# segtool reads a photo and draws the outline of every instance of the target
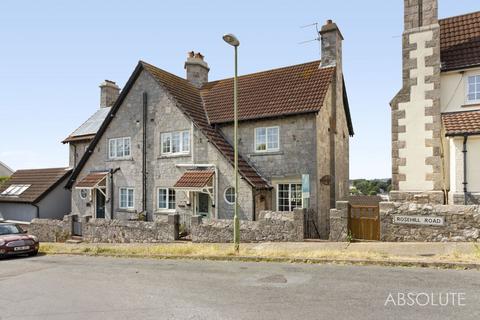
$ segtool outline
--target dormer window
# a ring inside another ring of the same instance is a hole
[[[469,76],[468,78],[467,91],[467,102],[469,103],[473,103],[480,102],[480,75],[475,75],[473,76]]]
[[[14,184],[10,186],[0,194],[2,196],[19,196],[28,189],[31,185],[18,185]]]

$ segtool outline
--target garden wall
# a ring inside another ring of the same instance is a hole
[[[465,241],[480,241],[480,206],[450,205],[442,205],[420,204],[408,202],[380,202],[381,241],[426,241],[430,242],[439,241],[450,241],[454,242]],[[407,224],[393,223],[395,215],[403,220],[408,217],[414,220],[422,221],[420,218],[428,217],[429,220],[436,218],[443,218],[443,225],[420,225],[411,223]]]
[[[257,221],[250,221],[240,220],[240,242],[261,242],[265,241],[276,242],[294,242],[303,241],[304,237],[304,210],[301,209],[294,212],[281,212],[261,211]],[[228,243],[233,241],[233,220],[205,219],[199,216],[192,217],[191,230],[192,241],[202,243]]]

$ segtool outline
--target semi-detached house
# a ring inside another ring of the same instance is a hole
[[[140,61],[120,94],[111,81],[102,85],[102,101],[115,101],[115,103],[102,102],[102,106],[109,109],[92,118],[90,130],[97,131],[93,136],[86,130],[72,134],[65,142],[70,144],[71,162],[75,167],[68,184],[72,191],[72,213],[96,218],[115,219],[145,218],[150,221],[160,219],[167,214],[177,212],[186,223],[191,215],[203,215],[210,218],[229,219],[233,217],[233,206],[235,198],[233,159],[233,78],[208,81],[209,67],[201,54],[190,52],[185,63],[186,78],[179,77],[145,62]],[[336,200],[344,199],[348,195],[349,179],[349,138],[353,133],[342,68],[342,36],[336,24],[329,20],[321,30],[322,60],[247,75],[239,76],[239,162],[240,180],[238,193],[241,219],[255,220],[261,210],[292,211],[296,208],[307,207],[317,212],[316,225],[322,238],[328,236],[328,215]],[[310,191],[309,199],[302,193],[302,176],[304,188]]]

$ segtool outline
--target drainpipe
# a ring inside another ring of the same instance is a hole
[[[145,221],[148,221],[147,205],[146,200],[147,181],[146,172],[146,166],[147,158],[146,160],[147,144],[146,140],[147,138],[147,131],[146,133],[147,127],[147,92],[143,92],[143,146],[142,177],[142,209],[145,215]]]
[[[110,169],[110,208],[111,206],[110,213],[110,219],[113,220],[114,204],[114,183],[113,178],[115,173],[121,169],[119,168],[115,168],[117,169]]]
[[[467,197],[468,192],[467,185],[468,185],[467,178],[467,147],[468,135],[466,135],[464,136],[463,145],[463,151],[462,149],[463,157],[463,176],[464,174],[463,182],[464,180],[463,184],[464,188],[463,187],[464,195],[464,205],[467,205],[468,200]]]

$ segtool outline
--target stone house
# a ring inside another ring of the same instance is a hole
[[[29,222],[34,218],[50,219],[61,219],[71,211],[71,191],[65,188],[66,183],[72,171],[70,168],[50,168],[42,169],[17,170],[6,183],[0,186],[0,219]]]
[[[210,218],[229,219],[233,217],[233,206],[235,198],[233,160],[233,79],[208,81],[209,67],[201,53],[190,52],[185,63],[186,78],[179,77],[145,62],[140,61],[117,99],[117,90],[110,91],[114,96],[108,101],[115,101],[101,125],[75,166],[67,186],[72,188],[72,213],[106,219],[145,219],[151,221],[163,219],[166,214],[177,212],[186,223],[191,215],[202,215]],[[240,180],[238,194],[241,220],[256,220],[261,210],[293,211],[297,207],[308,207],[316,212],[318,229],[321,236],[327,239],[329,227],[328,215],[335,202],[348,196],[349,166],[349,139],[353,132],[342,68],[342,36],[336,24],[329,20],[321,29],[322,60],[239,76],[239,164]],[[77,142],[70,140],[72,153]]]
[[[9,167],[7,165],[0,161],[0,177],[8,177],[12,175],[14,171]]]
[[[400,201],[420,199],[425,202],[437,203],[466,204],[478,203],[480,199],[480,123],[480,12],[442,19],[438,19],[438,0],[404,0],[405,6],[404,20],[405,26],[403,37],[403,87],[391,103],[392,113],[392,156],[393,190],[391,194],[392,201]]]

